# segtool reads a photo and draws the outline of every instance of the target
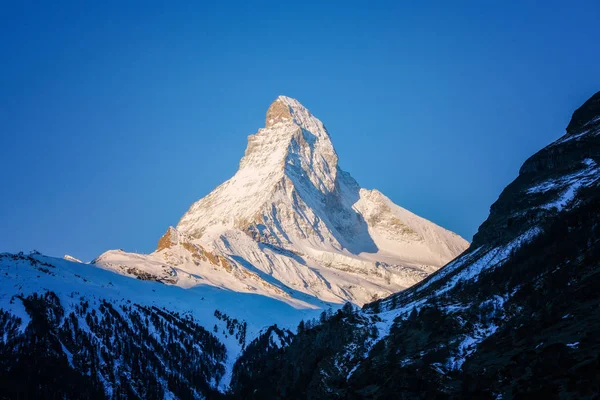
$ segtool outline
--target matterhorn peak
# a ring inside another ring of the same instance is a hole
[[[454,234],[401,208],[379,192],[362,189],[350,174],[341,170],[330,136],[322,122],[297,100],[286,96],[278,96],[267,109],[265,126],[249,137],[247,147],[236,174],[190,207],[175,228],[171,227],[160,240],[157,250],[148,262],[154,269],[140,267],[140,257],[131,257],[137,269],[154,274],[162,281],[175,279],[179,285],[191,286],[201,282],[236,290],[257,292],[290,301],[290,296],[298,299],[308,295],[321,300],[334,302],[351,301],[361,304],[397,291],[416,283],[459,254],[468,246],[468,242]],[[104,265],[113,264],[118,271],[131,271],[122,254],[113,253],[102,258]]]

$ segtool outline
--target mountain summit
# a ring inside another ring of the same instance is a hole
[[[267,111],[265,127],[269,127],[277,123],[287,121],[292,121],[293,118],[290,107],[289,100],[294,100],[283,96],[279,96],[271,105]]]
[[[248,145],[235,175],[191,206],[175,228],[171,227],[159,242],[158,250],[147,256],[111,250],[98,258],[95,264],[121,273],[188,287],[200,284],[207,284],[239,291],[256,292],[291,302],[314,303],[315,298],[330,302],[352,301],[361,304],[413,285],[458,255],[469,246],[464,239],[398,206],[378,191],[362,189],[350,175],[339,168],[337,155],[325,126],[295,99],[280,95],[267,110],[265,127],[248,137]]]

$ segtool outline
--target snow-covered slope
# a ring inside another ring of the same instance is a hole
[[[352,177],[338,167],[338,158],[325,125],[296,100],[280,95],[267,110],[266,126],[248,138],[248,146],[236,174],[205,197],[193,204],[175,228],[170,228],[160,241],[156,251],[148,256],[109,250],[95,261],[96,265],[128,275],[150,275],[166,283],[187,287],[206,284],[243,292],[254,292],[288,301],[317,299],[339,303],[347,300],[360,304],[382,297],[415,284],[464,251],[469,244],[464,239],[396,205],[378,191],[362,189]]]
[[[152,281],[133,279],[88,264],[50,257],[35,253],[29,255],[1,253],[0,261],[0,353],[5,354],[21,351],[11,340],[21,340],[31,330],[39,329],[39,324],[32,324],[31,301],[50,293],[53,299],[51,307],[39,304],[39,310],[53,308],[58,316],[56,326],[51,327],[55,334],[59,333],[75,338],[73,342],[60,339],[59,358],[67,357],[72,369],[85,371],[88,356],[93,361],[104,365],[95,372],[103,385],[104,394],[110,395],[119,385],[119,380],[127,378],[135,366],[127,358],[128,352],[114,348],[106,354],[83,356],[91,347],[106,348],[112,344],[125,342],[128,334],[142,335],[135,316],[148,314],[152,322],[148,322],[148,315],[143,326],[155,337],[149,339],[156,351],[169,349],[174,337],[188,335],[188,330],[204,328],[216,342],[225,345],[222,359],[210,361],[218,368],[207,376],[211,387],[225,389],[229,383],[232,365],[247,344],[274,323],[286,332],[295,329],[300,320],[317,316],[321,310],[298,301],[292,305],[264,296],[219,289],[208,285],[200,285],[187,289]],[[172,335],[159,334],[155,321],[156,313],[174,316],[181,320],[182,324],[173,326]],[[169,365],[176,363],[175,356],[166,354],[160,362]],[[103,324],[112,332],[106,337],[102,335]],[[208,349],[199,349],[199,358],[208,353]],[[19,318],[12,329],[9,323],[13,318]],[[112,313],[120,318],[120,322],[107,316]],[[83,342],[78,343],[78,335],[84,336]],[[158,369],[152,374],[159,375]],[[102,323],[98,323],[97,314]]]

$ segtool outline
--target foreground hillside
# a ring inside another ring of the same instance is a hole
[[[448,398],[596,398],[600,392],[600,160],[600,92],[575,112],[565,135],[527,160],[515,181],[504,190],[466,252],[431,277],[405,291],[368,305],[358,312],[347,310],[322,319],[316,326],[301,330],[287,348],[262,351],[251,346],[234,367],[233,396],[237,398]]]
[[[192,398],[214,394],[228,386],[233,363],[248,343],[270,325],[276,322],[281,329],[271,340],[285,339],[300,319],[318,315],[318,311],[294,306],[263,296],[239,293],[207,286],[185,289],[156,282],[130,278],[90,265],[34,254],[0,254],[0,393],[7,398],[95,398],[105,396],[115,398],[161,398],[165,397]]]

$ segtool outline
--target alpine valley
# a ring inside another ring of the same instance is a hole
[[[192,205],[176,226],[168,228],[151,255],[109,250],[88,264],[69,256],[61,260],[36,253],[0,254],[0,398],[177,398],[338,399],[437,398],[596,398],[600,388],[600,91],[574,112],[566,134],[528,159],[495,203],[471,243],[401,207],[376,190],[363,189],[340,165],[327,128],[296,100],[281,95],[268,108],[265,127],[250,137],[237,174]]]

